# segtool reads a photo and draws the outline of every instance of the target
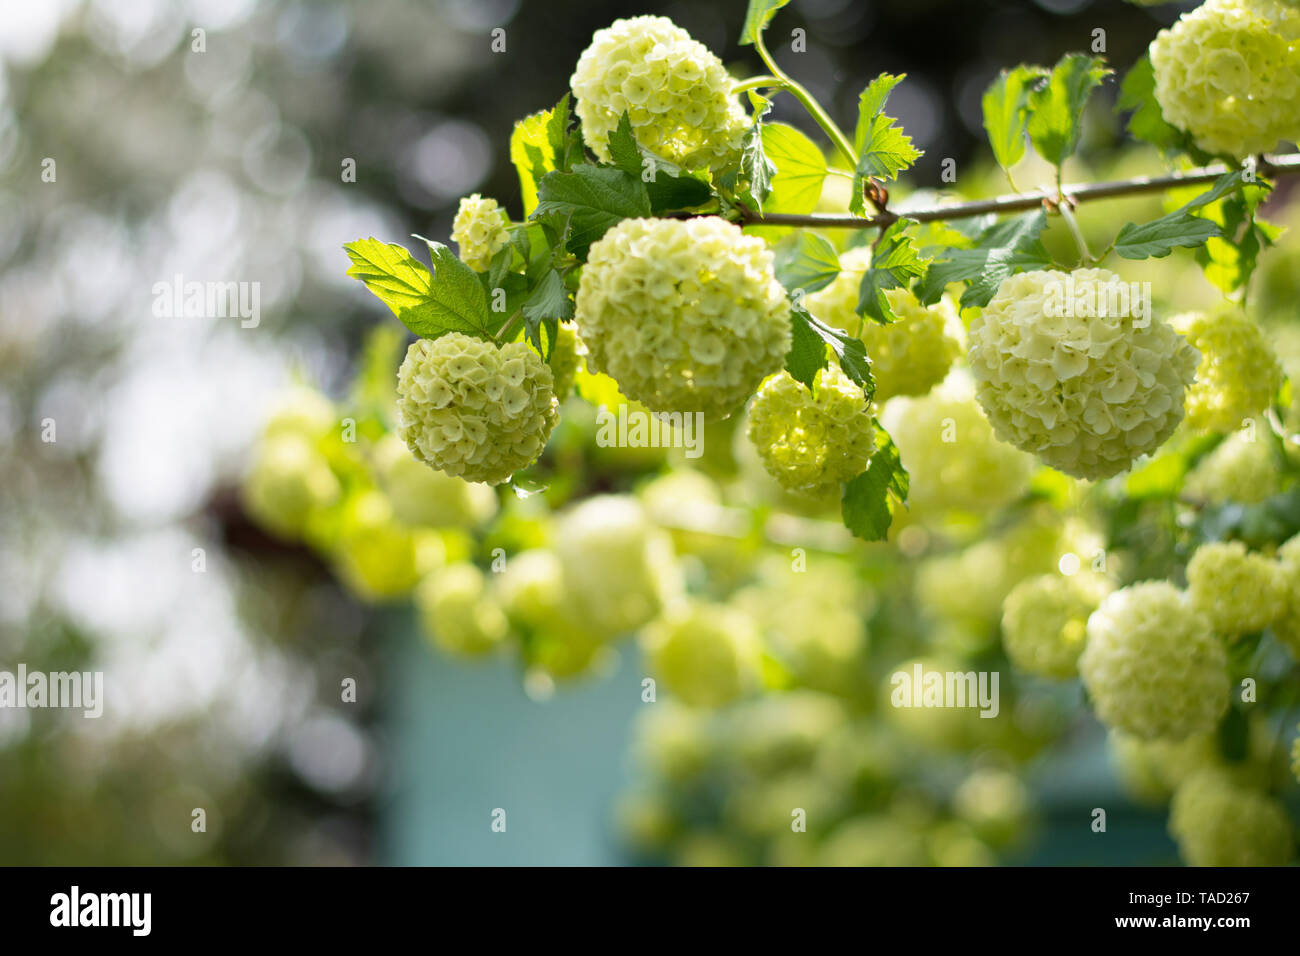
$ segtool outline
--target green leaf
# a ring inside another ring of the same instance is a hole
[[[644,172],[642,178],[650,200],[652,210],[656,215],[671,211],[691,209],[708,202],[713,198],[713,193],[707,182],[690,175],[676,175],[668,173],[660,167],[650,171],[650,179],[646,180]]]
[[[636,140],[628,114],[624,112],[618,126],[608,139],[608,147],[616,167],[637,178],[644,184],[654,213],[659,214],[666,211],[688,209],[709,201],[714,196],[707,182],[686,173],[677,166],[645,149]]]
[[[491,339],[506,317],[490,312],[485,291],[477,274],[457,258],[446,245],[427,241],[432,259],[432,272],[400,245],[384,243],[372,237],[345,244],[344,248],[353,264],[346,273],[362,281],[370,291],[384,302],[410,330],[421,337],[432,338],[454,331]]]
[[[1116,240],[1114,251],[1121,257],[1137,260],[1153,257],[1162,258],[1170,254],[1175,247],[1198,247],[1208,239],[1222,234],[1219,226],[1208,220],[1180,211],[1140,226],[1130,223],[1122,228]]]
[[[778,123],[772,123],[761,126],[762,149],[768,160],[775,164],[776,170],[772,183],[768,210],[774,212],[804,214],[813,211],[819,201],[827,169],[824,155],[814,142],[794,127]]]
[[[1027,131],[1036,151],[1046,160],[1059,168],[1077,147],[1084,109],[1091,93],[1112,72],[1104,66],[1101,58],[1078,54],[1067,54],[1053,68],[1045,84],[1030,92]]]
[[[1170,124],[1164,119],[1161,107],[1155,97],[1155,83],[1152,65],[1148,54],[1144,53],[1123,78],[1115,108],[1116,112],[1133,111],[1128,122],[1128,131],[1135,138],[1152,144],[1167,152],[1182,150],[1191,143],[1187,134]]]
[[[1120,230],[1114,245],[1115,252],[1122,257],[1130,259],[1161,258],[1170,254],[1174,248],[1201,246],[1208,238],[1223,235],[1219,225],[1208,219],[1192,215],[1192,211],[1213,202],[1242,183],[1242,170],[1231,170],[1223,175],[1209,191],[1195,198],[1174,212],[1140,226],[1130,222]]]
[[[631,175],[640,177],[643,167],[643,160],[641,148],[636,139],[631,124],[629,114],[625,111],[622,115],[616,128],[608,137],[607,145],[615,166]]]
[[[996,160],[1004,170],[1008,170],[1024,157],[1029,100],[1033,86],[1047,73],[1040,68],[1021,65],[1010,71],[1003,70],[985,92],[982,99],[983,124]]]
[[[739,172],[748,186],[748,195],[758,211],[762,212],[763,204],[771,194],[772,180],[777,175],[777,167],[765,153],[763,117],[771,110],[771,101],[755,95],[756,102],[752,122],[742,137]]]
[[[570,230],[566,248],[583,259],[591,245],[611,227],[626,218],[651,216],[651,208],[645,188],[639,179],[620,169],[595,166],[583,163],[573,167],[571,172],[551,171],[544,176],[539,187],[540,200],[534,218],[546,217],[552,221],[567,219]]]
[[[548,127],[553,111],[543,111],[529,116],[515,123],[509,146],[511,159],[519,178],[525,215],[531,215],[537,204],[537,184],[545,173],[555,168],[554,154],[548,135]]]
[[[546,129],[548,141],[552,151],[552,168],[567,172],[575,163],[581,162],[583,156],[581,137],[576,128],[572,127],[572,116],[570,106],[570,93],[565,93],[555,107],[551,110]]]
[[[557,319],[566,320],[573,317],[573,304],[559,272],[552,270],[532,290],[522,308],[523,316],[528,320]]]
[[[1201,215],[1221,226],[1222,236],[1209,238],[1204,246],[1196,250],[1195,256],[1207,279],[1227,294],[1247,286],[1256,267],[1259,251],[1272,245],[1281,232],[1280,228],[1256,217],[1257,208],[1270,191],[1266,183],[1244,184],[1241,191],[1206,205]]]
[[[877,448],[866,471],[845,485],[841,504],[843,523],[854,535],[869,541],[877,541],[886,539],[892,520],[891,495],[905,503],[909,488],[910,479],[896,447],[886,432],[880,428]]]
[[[883,72],[863,90],[859,97],[859,110],[854,142],[858,160],[855,170],[850,205],[851,213],[860,214],[864,211],[863,186],[868,176],[893,180],[898,173],[911,166],[923,153],[915,147],[894,120],[883,112],[889,96],[895,87],[905,78],[906,74],[894,75]]]
[[[800,317],[797,311],[792,314],[792,344],[785,360],[785,369],[795,380],[800,382],[811,391],[816,373],[827,366],[827,352],[826,343],[822,336]]]
[[[969,283],[960,300],[962,307],[987,305],[1003,281],[1015,272],[1046,268],[1051,265],[1051,258],[1038,240],[1046,224],[1046,212],[1039,210],[992,225],[980,235],[974,248],[943,250],[944,259],[932,262],[925,275],[917,284],[914,290],[921,302],[928,305],[939,301],[950,282],[965,281]]]
[[[749,0],[746,16],[739,41],[740,45],[753,45],[757,43],[761,34],[766,28],[777,11],[786,5],[790,0]]]
[[[841,267],[834,245],[818,234],[801,230],[790,243],[784,243],[776,249],[776,277],[789,292],[800,288],[806,292],[815,292],[830,284],[840,272]]]
[[[880,236],[872,256],[872,265],[864,274],[859,287],[859,300],[855,310],[858,314],[867,316],[880,324],[889,324],[898,320],[885,293],[889,289],[908,288],[913,279],[924,276],[928,262],[919,255],[910,238],[903,233],[907,226],[916,223],[902,217],[889,226]]]
[[[841,330],[829,327],[813,316],[799,304],[792,304],[792,328],[796,337],[802,336],[805,345],[809,342],[805,330],[798,327],[802,324],[822,341],[824,346],[828,346],[836,356],[845,375],[861,387],[869,402],[875,396],[875,385],[864,343],[858,339]],[[822,362],[817,368],[825,367],[825,353],[823,348]],[[805,370],[800,366],[801,373]]]

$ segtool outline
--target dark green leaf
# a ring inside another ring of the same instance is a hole
[[[916,284],[915,291],[921,302],[928,305],[939,301],[948,283],[965,280],[970,284],[961,297],[961,305],[982,307],[988,304],[1001,282],[1016,272],[1045,268],[1051,265],[1051,259],[1038,238],[1046,224],[1046,213],[1040,210],[995,224],[982,233],[973,249],[948,249],[942,253],[946,258],[932,262],[923,278]]]
[[[785,361],[785,369],[795,379],[811,390],[817,373],[827,365],[826,343],[822,336],[806,322],[802,320],[796,311],[792,317],[792,344]]]
[[[883,439],[872,458],[867,470],[845,486],[842,499],[842,516],[845,526],[856,536],[869,541],[885,540],[892,521],[891,494],[905,503],[910,480],[895,446],[887,434],[881,429],[880,434]]]
[[[588,164],[578,164],[570,172],[552,171],[544,176],[539,186],[539,203],[534,217],[551,219],[567,217],[570,231],[566,248],[581,258],[585,258],[588,248],[611,227],[626,218],[650,216],[651,212],[648,196],[641,180],[619,169],[598,167]]]
[[[792,326],[795,335],[804,335],[803,342],[807,343],[808,339],[799,325],[803,324],[835,353],[844,374],[861,387],[869,402],[875,396],[875,383],[870,368],[870,363],[863,342],[841,330],[829,327],[813,316],[799,304],[793,304],[792,309]],[[825,356],[823,351],[823,364],[817,367],[824,367]]]
[[[570,319],[573,315],[573,305],[560,274],[552,269],[532,290],[522,307],[524,318],[535,324],[544,319]]]
[[[859,300],[856,308],[857,314],[867,316],[879,323],[887,324],[898,320],[885,293],[889,289],[908,288],[913,279],[923,276],[926,271],[927,260],[922,259],[904,231],[908,225],[914,224],[913,220],[899,219],[889,226],[881,235],[872,256],[872,265],[864,274],[859,287]]]
[[[1208,238],[1223,235],[1219,225],[1208,219],[1192,215],[1192,211],[1213,202],[1242,183],[1241,170],[1233,170],[1224,174],[1210,190],[1192,200],[1176,211],[1140,226],[1128,222],[1121,230],[1114,244],[1115,253],[1129,259],[1159,258],[1169,255],[1174,248],[1201,246]]]
[[[607,143],[614,165],[633,176],[641,177],[643,162],[641,148],[635,138],[628,113],[624,112],[615,130],[609,135]]]
[[[580,135],[571,125],[570,94],[565,93],[552,111],[546,126],[547,138],[552,151],[553,168],[562,171],[567,171],[576,163],[582,161],[582,147]]]

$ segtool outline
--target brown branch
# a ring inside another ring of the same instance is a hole
[[[768,225],[831,228],[863,228],[886,227],[901,218],[923,222],[940,221],[1034,209],[1046,202],[1054,203],[1057,198],[1049,193],[1002,195],[991,199],[945,204],[909,210],[893,211],[870,217],[819,213],[805,214],[759,213],[746,209],[742,209],[742,224],[747,225]],[[1063,186],[1061,193],[1076,203],[1092,200],[1160,191],[1175,187],[1213,182],[1229,171],[1225,165],[1215,165],[1162,176],[1140,177],[1124,180]],[[1255,173],[1262,178],[1300,174],[1300,153],[1259,160]]]

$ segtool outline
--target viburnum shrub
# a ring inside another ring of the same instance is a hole
[[[1118,105],[1148,167],[1164,154],[1167,174],[1069,185],[1061,169],[1116,166],[1081,134],[1093,94],[1113,79],[1101,57],[1079,54],[1002,71],[981,98],[994,172],[959,164],[956,180],[915,164],[922,154],[887,109],[902,75],[880,73],[861,91],[849,130],[771,56],[766,31],[783,0],[751,0],[740,38],[766,70],[745,78],[663,16],[622,19],[595,33],[558,104],[518,120],[508,144],[521,195],[462,199],[448,245],[424,239],[430,263],[375,237],[346,243],[351,274],[397,315],[370,335],[351,391],[330,400],[302,385],[268,424],[243,485],[248,514],[277,537],[311,546],[363,600],[413,599],[420,627],[444,654],[512,659],[531,695],[606,669],[633,651],[645,716],[636,748],[651,778],[618,814],[646,858],[682,862],[984,864],[1029,834],[1034,802],[1018,768],[1102,732],[1077,714],[1083,700],[1105,726],[1126,787],[1142,800],[1174,801],[1170,829],[1188,863],[1285,863],[1295,851],[1283,793],[1300,669],[1300,444],[1283,367],[1300,368],[1300,338],[1285,333],[1300,293],[1287,234],[1260,212],[1300,225],[1273,184],[1300,169],[1300,157],[1267,154],[1296,135],[1300,6],[1283,0],[1211,0],[1159,34],[1118,85]],[[926,705],[929,673],[1001,678],[981,707]],[[803,107],[825,143],[769,116],[781,96]],[[1162,192],[1132,206],[1137,222],[1107,220],[1105,199]],[[981,196],[995,171],[1015,192]],[[809,812],[808,832],[791,832],[791,807]]]

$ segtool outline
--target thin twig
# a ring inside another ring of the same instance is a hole
[[[1039,194],[1005,195],[985,200],[944,204],[908,210],[897,210],[869,217],[819,213],[804,214],[760,213],[746,209],[741,211],[743,224],[856,229],[885,227],[902,218],[923,222],[942,221],[1033,209],[1043,204],[1044,196]],[[1166,175],[1096,183],[1064,185],[1061,192],[1076,202],[1162,191],[1175,187],[1213,182],[1229,170],[1222,164]],[[1287,154],[1259,163],[1257,173],[1261,178],[1300,174],[1300,154]]]

